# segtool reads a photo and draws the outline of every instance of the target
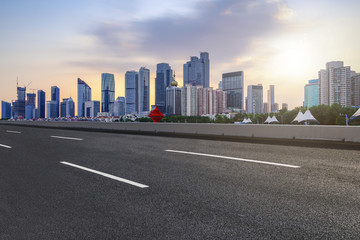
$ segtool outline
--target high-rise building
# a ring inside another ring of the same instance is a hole
[[[126,108],[125,110],[126,114],[137,113],[137,112],[139,108],[138,100],[138,80],[139,76],[138,72],[134,71],[127,71],[125,75],[125,94],[126,104]]]
[[[263,113],[269,113],[269,104],[266,102],[264,102],[263,105]]]
[[[45,118],[45,92],[41,90],[38,90],[37,106],[38,112],[39,113],[37,117],[40,118]]]
[[[57,104],[55,108],[56,108],[55,111],[55,115],[54,117],[56,118],[60,116],[59,114],[60,100],[60,89],[56,86],[52,86],[51,89],[51,101],[55,101]]]
[[[36,94],[32,93],[28,93],[27,96],[26,106],[25,111],[25,118],[27,119],[31,119],[35,118],[35,104]]]
[[[55,118],[59,117],[57,115],[57,109],[59,108],[57,102],[58,101],[46,101],[46,118]]]
[[[115,100],[114,107],[114,116],[120,116],[125,115],[125,97],[119,97]]]
[[[216,90],[217,104],[217,110],[215,114],[218,113],[224,113],[226,111],[227,107],[227,96],[226,92],[225,92],[222,90]]]
[[[193,56],[190,59],[187,63],[183,65],[183,80],[184,78],[183,86],[190,84],[194,86],[201,86],[205,88],[209,87],[210,81],[210,66],[209,53],[205,52],[201,52],[200,54],[200,58]]]
[[[113,110],[115,99],[115,85],[114,74],[106,73],[102,73],[101,78],[101,94],[102,92],[101,99],[101,112],[107,112],[111,114],[113,114]]]
[[[1,111],[1,115],[2,119],[10,119],[11,117],[11,103],[3,101],[1,101],[1,106],[2,110]]]
[[[244,84],[244,76],[243,71],[237,71],[239,72],[224,73],[222,76],[222,88],[227,94],[227,107],[230,108],[239,110],[243,110],[244,92],[243,88]]]
[[[78,116],[80,117],[84,117],[85,115],[85,102],[87,101],[91,101],[91,89],[87,83],[79,78],[78,79]]]
[[[85,117],[95,118],[100,111],[100,101],[89,101],[85,102]]]
[[[282,103],[282,109],[284,109],[288,110],[288,104],[286,103]]]
[[[218,85],[218,89],[221,90],[223,90],[222,83],[222,81],[219,81]]]
[[[279,104],[277,103],[272,104],[274,105],[273,108],[273,112],[278,112],[279,110]]]
[[[334,61],[326,63],[326,69],[319,70],[319,96],[320,104],[332,105],[332,104],[336,103],[341,105],[347,107],[351,105],[351,78],[354,74],[349,66],[344,67],[344,63],[341,61]]]
[[[182,86],[182,93],[181,104],[182,114],[180,115],[187,116],[197,116],[198,114],[198,86],[193,86],[190,84],[183,87]]]
[[[75,115],[75,105],[73,100],[70,96],[70,98],[64,98],[62,103],[61,101],[61,117],[74,117]]]
[[[182,112],[181,107],[181,97],[182,97],[181,93],[182,89],[176,86],[179,84],[174,80],[175,81],[172,81],[171,85],[166,88],[166,111],[167,115],[181,115]]]
[[[12,111],[13,109],[13,114],[12,114],[14,118],[25,118],[25,114],[26,98],[26,87],[22,88],[21,87],[17,87],[17,99],[14,103],[13,101],[13,106]]]
[[[139,79],[138,88],[138,99],[139,97],[138,104],[138,110],[137,110],[139,113],[149,111],[150,107],[150,70],[144,67],[141,67],[139,71],[139,76],[138,81]]]
[[[270,85],[269,88],[269,90],[267,92],[268,108],[268,112],[275,112],[274,107],[275,100],[274,85]]]
[[[351,105],[354,106],[360,106],[360,74],[358,74],[356,75],[351,77]]]
[[[159,110],[163,113],[167,112],[166,109],[166,88],[169,87],[173,80],[173,71],[168,63],[158,63],[157,66],[155,82],[155,104]]]
[[[247,99],[248,97],[247,113],[258,114],[262,113],[263,111],[262,106],[263,108],[263,86],[260,84],[256,85],[250,85],[248,86]]]
[[[304,90],[304,107],[309,108],[313,106],[318,106],[319,104],[319,83],[318,79],[308,80],[308,84],[305,85]]]

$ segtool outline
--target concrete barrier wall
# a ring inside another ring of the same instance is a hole
[[[2,124],[23,125],[46,127],[97,129],[101,129],[123,131],[132,131],[148,133],[162,133],[195,134],[218,136],[230,136],[267,138],[290,139],[321,140],[339,141],[352,142],[360,142],[360,126],[324,126],[287,125],[255,125],[217,124],[168,123],[136,123],[116,123],[94,122],[22,122],[18,122],[1,122]]]

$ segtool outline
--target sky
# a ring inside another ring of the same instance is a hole
[[[289,109],[302,105],[304,96],[304,86],[308,80],[318,78],[317,73],[330,61],[342,61],[353,70],[360,73],[360,16],[358,12],[360,0],[319,0],[315,1],[305,0],[134,0],[66,0],[62,1],[50,0],[0,0],[0,100],[9,101],[16,99],[16,80],[21,87],[30,84],[27,88],[27,93],[41,89],[46,92],[46,99],[50,101],[50,88],[55,85],[60,88],[60,99],[71,97],[77,102],[77,78],[79,77],[89,84],[92,89],[93,100],[101,100],[101,72],[115,73],[115,96],[125,96],[124,73],[129,70],[138,70],[144,66],[150,69],[151,73],[150,103],[155,104],[155,95],[154,88],[157,63],[168,62],[176,72],[176,79],[181,87],[183,83],[183,64],[190,60],[190,56],[199,56],[200,52],[210,52],[210,85],[216,89],[223,73],[229,72],[244,71],[244,92],[246,97],[248,85],[263,84],[265,103],[269,85],[275,85],[275,103],[289,103]]]

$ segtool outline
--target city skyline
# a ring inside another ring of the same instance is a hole
[[[360,47],[357,43],[358,35],[352,31],[360,24],[356,11],[360,5],[357,1],[346,1],[339,3],[335,1],[318,1],[314,3],[301,3],[294,1],[260,1],[174,1],[167,3],[162,1],[113,2],[103,3],[91,1],[78,1],[70,6],[65,3],[51,3],[31,4],[25,1],[1,2],[2,36],[0,47],[3,54],[0,61],[1,100],[9,102],[15,99],[13,90],[16,85],[16,77],[19,76],[20,87],[32,82],[31,88],[41,89],[48,93],[51,86],[57,86],[62,89],[61,96],[76,98],[77,88],[73,81],[78,78],[84,79],[93,89],[93,100],[101,100],[100,73],[107,72],[115,74],[115,96],[125,96],[124,81],[125,72],[129,69],[136,69],[140,66],[146,66],[150,71],[150,105],[155,104],[155,89],[156,63],[168,62],[176,72],[179,85],[183,85],[182,66],[192,56],[196,56],[202,51],[209,52],[211,60],[210,73],[210,86],[215,88],[220,80],[222,73],[240,71],[245,73],[244,90],[249,85],[263,84],[265,89],[270,85],[276,85],[276,102],[289,104],[290,109],[303,104],[303,87],[307,80],[317,78],[318,69],[322,69],[325,62],[341,60],[356,70],[360,69],[360,61],[355,53],[360,51]],[[336,29],[343,33],[335,36],[331,33]],[[165,38],[159,38],[165,30],[169,32]],[[75,17],[67,19],[68,15],[76,13]],[[39,14],[40,9],[45,9],[44,14]],[[50,100],[50,94],[46,94],[46,100]],[[192,34],[198,38],[188,38]],[[191,29],[185,28],[189,25],[193,25]]]

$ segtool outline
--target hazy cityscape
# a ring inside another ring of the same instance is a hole
[[[201,52],[199,57],[193,56],[183,66],[183,87],[179,87],[175,77],[175,73],[168,63],[160,63],[156,65],[155,92],[155,105],[150,107],[150,70],[142,66],[138,71],[125,71],[125,96],[119,96],[115,98],[115,78],[113,73],[101,73],[101,101],[92,99],[92,89],[83,79],[77,78],[77,97],[75,102],[71,96],[61,99],[60,88],[52,85],[50,94],[51,100],[45,102],[46,91],[41,90],[31,89],[34,93],[26,93],[27,88],[31,83],[23,87],[17,86],[17,100],[11,103],[2,101],[2,119],[24,119],[28,120],[47,119],[70,119],[74,121],[74,117],[90,119],[133,119],[146,117],[155,106],[163,113],[169,116],[200,116],[215,119],[216,115],[221,114],[230,119],[234,117],[236,113],[254,114],[271,113],[277,113],[281,110],[289,110],[287,102],[279,104],[275,100],[275,85],[269,85],[267,90],[261,83],[254,85],[248,85],[246,98],[244,86],[245,79],[243,71],[239,71],[222,74],[222,79],[218,84],[217,89],[210,87],[210,58],[208,52]],[[309,80],[304,87],[304,98],[302,107],[308,109],[314,106],[339,104],[343,107],[352,107],[356,110],[360,105],[360,75],[349,66],[344,66],[344,62],[340,61],[326,62],[326,69],[319,70],[317,79]],[[75,112],[77,102],[77,115]]]
[[[0,239],[165,239],[335,239],[359,239],[360,109],[360,32],[360,0],[331,0],[305,1],[291,0],[106,0],[47,1],[33,0],[0,1]]]

